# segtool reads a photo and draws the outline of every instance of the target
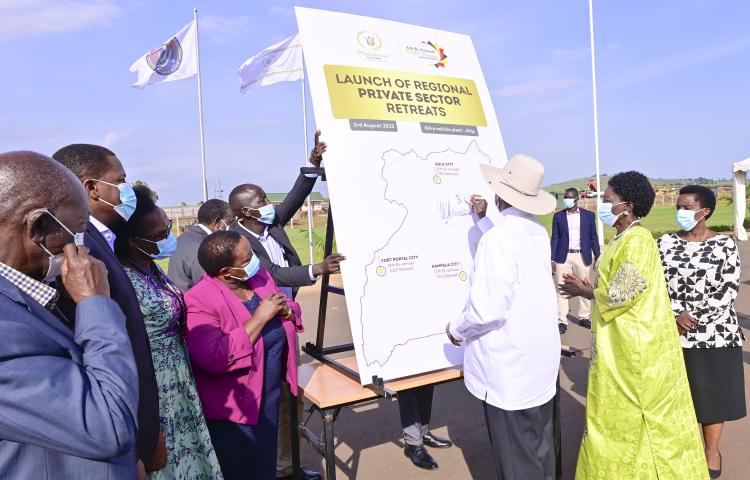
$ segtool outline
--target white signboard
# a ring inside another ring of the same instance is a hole
[[[462,364],[462,351],[448,343],[444,327],[461,312],[467,299],[473,254],[480,235],[467,198],[474,192],[483,195],[492,206],[494,197],[481,176],[478,166],[481,162],[502,166],[507,158],[492,103],[471,39],[467,36],[385,20],[297,7],[296,11],[317,125],[329,145],[325,162],[338,250],[348,257],[341,267],[349,317],[362,384],[371,383],[374,375],[387,380]]]

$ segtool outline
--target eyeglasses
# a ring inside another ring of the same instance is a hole
[[[172,231],[172,227],[173,223],[172,220],[170,220],[167,227],[166,231],[162,234],[151,237],[154,238],[159,238],[159,240],[154,240],[147,238],[135,236],[133,237],[135,238],[146,241],[151,243],[156,244],[160,241],[166,239]]]

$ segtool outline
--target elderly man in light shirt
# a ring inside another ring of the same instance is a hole
[[[533,216],[551,213],[556,203],[554,197],[541,189],[544,168],[537,160],[525,155],[515,155],[502,169],[488,165],[481,165],[483,175],[496,195],[495,204],[500,212],[499,218],[494,225],[486,216],[487,202],[479,196],[472,196],[472,206],[480,219],[479,226],[484,232],[478,245],[468,301],[461,315],[447,326],[447,334],[454,345],[464,344],[464,376],[467,389],[483,402],[487,426],[499,479],[555,479],[555,453],[553,435],[553,398],[556,392],[561,343],[557,327],[557,304],[555,287],[551,275],[549,238],[545,229]]]

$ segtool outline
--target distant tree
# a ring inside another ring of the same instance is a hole
[[[184,207],[184,206],[188,206],[189,205],[185,202],[183,201],[179,204]]]
[[[136,187],[137,186],[142,186],[146,188],[151,192],[150,195],[154,202],[158,202],[159,198],[159,196],[145,181],[139,180],[135,180],[132,185],[132,186]]]
[[[197,205],[200,206],[202,206],[204,203],[204,201],[199,201]]]

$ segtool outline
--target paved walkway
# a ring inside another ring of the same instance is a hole
[[[450,437],[455,444],[454,448],[430,451],[440,464],[440,469],[431,473],[414,468],[403,453],[397,405],[393,401],[381,400],[343,409],[336,423],[337,479],[387,479],[391,480],[412,479],[495,479],[494,468],[480,402],[467,393],[461,381],[436,387],[433,411],[432,428],[438,435]],[[583,355],[573,358],[563,358],[561,364],[563,451],[563,479],[573,479],[580,440],[583,431],[589,355],[587,350]],[[750,418],[726,424],[722,441],[724,463],[722,480],[747,480],[750,476]],[[343,298],[334,295],[329,302],[326,345],[352,342]],[[737,307],[746,337],[750,339],[750,242],[744,242],[740,248],[743,260],[742,282]],[[303,308],[307,330],[300,338],[301,343],[314,340],[317,317],[319,288],[309,287],[302,290],[298,298]],[[590,331],[572,324],[564,337],[564,342],[581,348],[590,346]],[[312,447],[302,441],[302,465],[322,470],[322,461]],[[746,397],[750,400],[750,344],[746,344],[744,350]],[[320,422],[314,417],[313,428],[320,432]],[[312,360],[304,354],[301,361],[306,363]]]

